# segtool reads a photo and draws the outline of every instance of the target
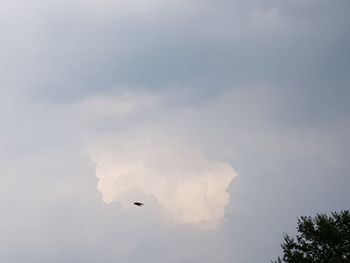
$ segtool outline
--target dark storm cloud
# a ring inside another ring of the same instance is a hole
[[[155,1],[149,3],[149,8],[133,6],[138,3],[106,6],[96,4],[97,9],[85,3],[77,1],[74,5],[65,2],[45,4],[38,2],[29,8],[30,15],[19,8],[25,17],[14,19],[16,12],[11,18],[12,32],[6,32],[8,45],[12,45],[10,59],[13,58],[18,77],[46,96],[65,99],[76,98],[85,94],[111,90],[122,85],[158,89],[175,84],[184,84],[190,81],[200,81],[201,88],[194,83],[191,88],[223,90],[228,84],[246,82],[271,82],[281,86],[305,83],[322,85],[322,78],[329,82],[347,78],[344,68],[348,67],[348,52],[344,52],[349,41],[347,13],[343,11],[349,4],[344,1],[320,1],[316,4],[308,2],[285,2],[267,1],[263,4],[251,2],[246,4],[240,2],[220,1],[215,3],[208,1],[171,4],[167,7]],[[24,41],[20,46],[12,41]]]

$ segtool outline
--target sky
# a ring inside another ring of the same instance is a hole
[[[269,262],[281,254],[282,233],[295,234],[297,217],[349,209],[350,161],[350,25],[348,0],[250,0],[167,0],[49,0],[2,0],[0,7],[0,261],[9,263],[36,262],[68,263],[123,262],[248,263]],[[131,204],[136,201],[144,202],[145,206],[140,208]]]

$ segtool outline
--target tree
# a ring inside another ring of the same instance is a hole
[[[304,216],[298,219],[297,226],[298,233],[295,239],[287,234],[284,234],[284,241],[281,246],[283,250],[283,257],[278,257],[277,261],[271,261],[274,263],[344,263],[350,263],[350,215],[349,211],[342,211],[339,213],[335,212],[328,216],[324,214],[317,214],[314,218]]]

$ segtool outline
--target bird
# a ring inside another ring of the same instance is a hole
[[[135,205],[140,207],[144,205],[143,203],[139,202],[134,202],[134,206]]]

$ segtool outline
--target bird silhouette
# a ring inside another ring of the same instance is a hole
[[[134,206],[135,205],[140,207],[144,205],[143,203],[139,202],[134,202]]]

